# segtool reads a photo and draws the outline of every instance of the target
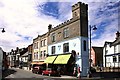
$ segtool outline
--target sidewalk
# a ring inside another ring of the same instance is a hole
[[[91,80],[97,80],[102,78],[100,77],[90,77],[92,78],[85,77],[81,77],[80,79]],[[73,76],[61,75],[61,78],[72,79],[79,79],[79,78]]]

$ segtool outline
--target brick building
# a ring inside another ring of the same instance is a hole
[[[77,69],[79,66],[81,71],[82,71],[81,76],[87,76],[87,71],[89,68],[89,61],[88,44],[88,5],[80,2],[78,2],[78,3],[72,6],[72,17],[71,19],[64,22],[53,28],[51,24],[48,28],[48,56],[45,62],[49,64],[61,65],[62,67],[66,66],[71,66],[71,70],[70,68],[69,71],[73,71],[73,69],[76,65]],[[71,62],[69,61],[73,61],[69,59],[72,57],[76,58],[75,59],[75,61]]]

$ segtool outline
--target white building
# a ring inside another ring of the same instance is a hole
[[[103,63],[104,67],[120,67],[120,35],[119,37],[120,33],[118,31],[116,34],[116,40],[112,42],[105,42],[104,48],[103,51]]]
[[[87,4],[86,4],[79,2],[78,3],[72,6],[72,12],[73,18],[61,24],[54,28],[53,29],[50,25],[48,28],[49,29],[48,42],[48,55],[57,55],[54,61],[54,58],[52,63],[51,61],[51,64],[55,64],[62,65],[62,64],[67,65],[69,61],[69,59],[71,57],[66,53],[72,53],[73,50],[75,52],[75,63],[73,64],[77,65],[77,68],[80,67],[81,73],[82,71],[81,76],[87,76],[87,71],[89,68],[89,60],[88,43],[88,12],[88,8]],[[48,61],[50,57],[48,57],[45,62],[48,63],[50,62]],[[66,59],[65,59],[64,55],[65,57],[65,54],[66,56],[68,55],[69,57],[69,58],[67,56]],[[75,67],[71,66],[71,70],[73,70],[73,68]],[[64,63],[64,60],[66,60],[66,61]],[[70,54],[73,56],[74,56],[74,55]],[[62,58],[61,56],[62,56],[63,56]],[[61,58],[60,60],[60,56]]]

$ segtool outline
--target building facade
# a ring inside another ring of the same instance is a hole
[[[33,44],[32,44],[28,46],[28,64],[29,70],[32,70],[32,63],[31,65],[32,61],[32,57],[33,49]]]
[[[118,32],[116,33],[116,37],[115,41],[111,42],[105,42],[105,43],[103,51],[103,59],[104,67],[120,67],[120,33]]]
[[[90,66],[94,66],[92,67],[97,66],[102,67],[103,65],[103,47],[92,47],[91,49],[91,53],[92,65]]]
[[[32,60],[32,65],[40,65],[44,64],[44,60],[46,59],[48,52],[48,44],[47,46],[48,33],[46,33],[42,35],[38,35],[38,37],[33,40],[33,47]]]
[[[76,63],[77,67],[80,67],[81,73],[82,71],[81,76],[87,76],[87,71],[89,68],[89,61],[88,44],[88,5],[80,2],[78,2],[78,3],[72,6],[72,17],[71,19],[66,21],[67,22],[62,23],[57,26],[53,28],[51,27],[53,26],[49,26],[48,29],[49,29],[48,32],[48,55],[55,55],[71,53],[74,51],[75,53],[75,65]]]

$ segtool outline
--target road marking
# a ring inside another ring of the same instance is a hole
[[[7,77],[11,78],[15,78],[16,77],[12,74]]]

